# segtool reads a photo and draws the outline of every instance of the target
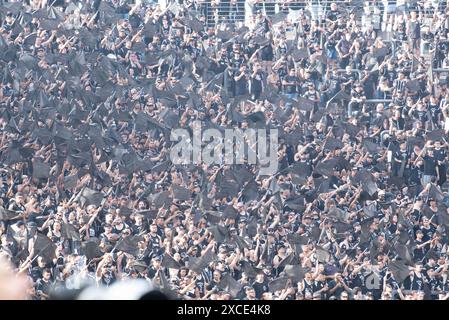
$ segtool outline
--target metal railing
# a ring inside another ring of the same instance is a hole
[[[216,25],[221,22],[229,22],[233,23],[238,22],[245,22],[246,12],[245,4],[245,0],[238,0],[233,3],[229,1],[205,1],[203,6],[205,13],[207,25],[208,27],[212,27]]]
[[[318,19],[323,17],[330,8],[332,2],[337,3],[339,9],[345,8],[351,10],[358,6],[344,0],[335,0],[307,1],[263,0],[252,1],[242,0],[237,0],[235,6],[231,5],[231,0],[207,0],[203,2],[203,10],[206,17],[207,25],[211,27],[222,21],[229,21],[233,22],[237,21],[244,22],[256,12],[260,9],[266,16],[270,17],[281,10],[288,10],[288,8],[294,10],[304,9],[310,11],[313,19]],[[436,8],[432,6],[425,8],[420,7],[415,4],[406,3],[406,10],[417,10],[423,13],[423,17],[431,17],[437,9],[443,13],[447,5],[445,1],[440,1]],[[389,0],[387,6],[383,12],[389,15],[404,11],[404,6],[396,6],[396,0]],[[383,1],[369,1],[384,6]],[[359,5],[357,9],[361,9]]]
[[[368,104],[373,104],[386,103],[390,103],[394,100],[390,99],[368,99],[363,103]]]
[[[358,75],[358,80],[362,79],[362,74],[360,70],[358,69],[351,69],[351,72],[359,74]],[[346,72],[346,69],[337,69],[337,73],[342,73]]]
[[[433,72],[441,73],[445,72],[449,72],[449,68],[435,68],[434,67]]]

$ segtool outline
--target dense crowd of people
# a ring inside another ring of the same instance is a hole
[[[183,299],[242,300],[389,300],[448,299],[449,210],[446,197],[449,119],[449,78],[444,70],[449,66],[449,7],[445,1],[364,1],[352,1],[252,2],[249,22],[235,18],[244,7],[241,1],[229,0],[224,12],[218,2],[196,1],[169,2],[165,8],[151,1],[31,1],[2,2],[0,6],[0,63],[2,72],[0,105],[0,257],[10,262],[16,274],[27,278],[26,294],[29,299],[48,299],[59,292],[81,288],[87,284],[103,287],[128,279],[146,279],[169,297]],[[175,165],[170,161],[171,129],[190,128],[194,120],[201,120],[204,128],[270,128],[279,130],[278,170],[273,176],[259,175],[259,164]],[[216,8],[216,20],[207,17]]]

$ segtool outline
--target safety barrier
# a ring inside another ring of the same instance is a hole
[[[336,2],[339,8],[355,9],[362,10],[359,3],[352,4],[342,0],[331,1],[327,0],[299,1],[259,0],[254,1],[240,0],[234,1],[228,0],[208,0],[203,1],[204,13],[209,27],[213,26],[222,21],[234,21],[247,22],[256,11],[260,10],[266,15],[270,17],[283,9],[289,8],[293,10],[306,9],[310,11],[313,19],[319,19],[325,15],[330,8],[332,2]],[[418,7],[416,4],[412,4],[407,1],[405,5],[397,5],[397,0],[389,0],[387,6],[387,10],[381,10],[387,14],[392,14],[396,12],[402,12],[406,10],[417,10],[422,11],[425,17],[431,17],[435,12],[436,8],[432,5],[425,8]],[[447,5],[445,1],[440,1],[437,7],[439,11],[444,11]],[[377,3],[384,7],[384,1],[368,1],[373,3]],[[235,6],[230,4],[235,2]]]
[[[390,99],[367,99],[365,102],[365,104],[373,104],[386,103],[390,103],[394,100]]]

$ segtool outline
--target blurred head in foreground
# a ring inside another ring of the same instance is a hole
[[[13,267],[4,257],[0,255],[0,300],[23,300],[28,298],[28,293],[30,289],[31,285],[26,276],[22,274],[18,274],[14,272]]]

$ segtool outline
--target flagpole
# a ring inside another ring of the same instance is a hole
[[[47,244],[44,248],[39,251],[30,262],[30,264],[34,262],[36,258],[40,256],[40,254],[50,246],[53,242],[51,242]]]

